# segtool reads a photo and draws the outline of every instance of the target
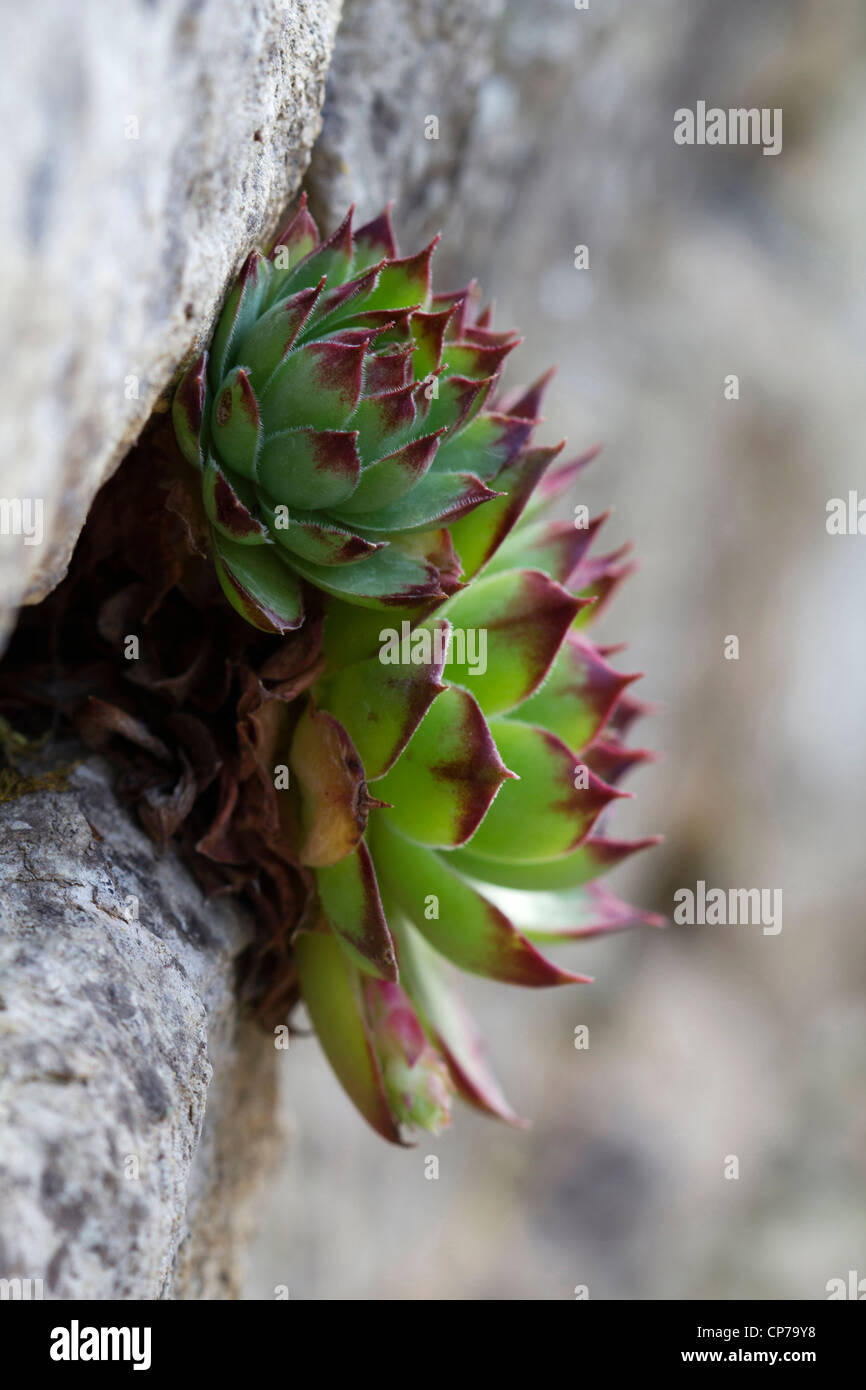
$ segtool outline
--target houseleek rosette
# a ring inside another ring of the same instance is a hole
[[[285,832],[297,862],[311,873],[316,889],[293,944],[300,989],[323,1047],[342,1085],[371,1125],[394,1142],[411,1126],[435,1130],[448,1121],[452,1093],[507,1121],[516,1119],[492,1074],[454,978],[458,970],[532,988],[585,981],[547,958],[542,947],[657,920],[628,906],[595,880],[649,841],[610,840],[599,829],[625,771],[650,755],[622,741],[641,707],[585,628],[630,567],[622,552],[596,557],[589,553],[602,518],[585,526],[544,519],[544,509],[568,488],[590,456],[560,464],[559,449],[532,446],[545,379],[507,397],[497,390],[502,365],[518,339],[493,330],[490,312],[478,314],[474,290],[431,295],[431,244],[416,256],[399,259],[387,212],[353,234],[350,217],[322,244],[304,201],[267,256],[251,256],[219,319],[211,345],[182,380],[173,408],[177,437],[187,458],[200,468],[217,572],[228,600],[256,627],[279,633],[300,627],[311,586],[330,596],[324,636],[325,672],[285,727],[291,787],[282,794]],[[472,661],[466,634],[485,634],[485,662]]]

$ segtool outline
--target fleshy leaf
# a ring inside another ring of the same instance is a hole
[[[375,330],[363,330],[353,324],[353,311],[366,303],[369,292],[375,286],[381,266],[374,266],[354,279],[335,284],[326,290],[317,305],[313,325],[305,332],[305,336],[340,338],[347,333],[346,341],[370,343],[377,335]]]
[[[435,643],[431,646],[429,662],[384,664],[379,656],[347,666],[320,687],[319,697],[322,705],[336,716],[349,734],[361,760],[369,781],[382,777],[402,753],[433,701],[445,688],[441,683],[444,650],[449,626],[442,620],[433,620],[432,624],[441,634],[438,654]]]
[[[512,567],[539,568],[562,584],[568,587],[577,567],[589,549],[609,513],[604,513],[584,527],[576,527],[573,523],[564,521],[545,521],[517,529],[507,539],[491,563],[490,572]]]
[[[553,448],[525,450],[496,477],[496,487],[503,495],[482,508],[458,520],[451,528],[452,539],[461,559],[464,575],[469,579],[484,568],[518,520],[535,486],[552,460],[562,448],[561,444]]]
[[[523,524],[527,524],[551,507],[554,502],[567,493],[583,470],[595,459],[603,447],[598,443],[579,456],[567,460],[545,474],[524,514]]]
[[[377,552],[385,544],[355,534],[333,522],[322,512],[294,512],[283,518],[263,491],[259,500],[262,514],[276,543],[288,552],[288,557],[293,563],[296,556],[319,565],[342,565],[354,563]]]
[[[635,767],[644,762],[655,761],[658,755],[651,750],[642,748],[632,748],[610,738],[597,738],[582,755],[584,762],[604,780],[610,784],[614,784]]]
[[[279,263],[285,263],[285,274],[312,252],[319,243],[318,229],[307,208],[306,193],[302,193],[297,207],[294,213],[275,239],[269,255],[270,261],[277,261],[281,247],[284,253],[279,256]]]
[[[360,396],[364,345],[348,345],[326,340],[322,342],[311,342],[294,348],[270,379],[262,394],[261,409],[267,420],[268,436],[288,428],[307,427],[324,430],[339,430],[346,424]]]
[[[315,286],[281,300],[250,325],[232,348],[232,359],[245,368],[261,390],[295,343],[318,298],[324,281]]]
[[[570,586],[584,597],[593,599],[593,603],[579,613],[574,626],[583,627],[596,620],[606,608],[616,590],[637,568],[635,562],[619,563],[622,557],[630,551],[630,545],[625,545],[612,554],[594,560],[591,556],[583,560],[577,567],[570,580]]]
[[[203,352],[183,376],[175,394],[172,407],[172,419],[176,437],[182,452],[187,461],[198,467],[203,465],[202,428],[208,413],[208,378],[207,374],[208,352]]]
[[[494,345],[485,345],[463,341],[449,343],[444,355],[451,373],[479,379],[486,379],[497,375],[510,352],[522,342],[521,338],[511,337],[505,341]]]
[[[212,525],[224,536],[241,544],[265,544],[267,540],[267,530],[256,513],[256,500],[253,486],[241,477],[231,477],[210,456],[204,469],[202,493],[205,510]]]
[[[625,733],[637,719],[662,712],[662,706],[639,699],[627,691],[618,701],[610,717],[607,734],[614,730],[621,735]]]
[[[536,418],[540,417],[542,403],[548,387],[556,372],[556,367],[549,368],[527,388],[521,388],[503,395],[497,403],[497,410],[523,418]]]
[[[383,622],[387,621],[388,630],[400,632],[402,621],[408,622],[410,627],[418,620],[419,608],[395,606],[389,609],[384,619],[382,609],[365,609],[335,598],[329,604],[325,620],[323,650],[326,660],[326,676],[342,670],[345,666],[379,656],[383,643]]]
[[[393,260],[397,258],[397,247],[390,216],[391,204],[389,203],[380,215],[354,231],[354,267],[356,272],[384,259]]]
[[[449,308],[452,312],[446,335],[449,341],[457,341],[463,337],[473,306],[477,302],[479,293],[477,283],[473,278],[463,289],[453,292],[437,293],[432,296],[433,309]]]
[[[429,943],[461,969],[506,983],[535,987],[587,982],[588,977],[573,974],[546,960],[514,926],[503,912],[448,866],[448,856],[408,841],[377,823],[373,847],[374,860],[387,898],[393,897],[414,926],[424,935]],[[436,903],[436,916],[428,916],[431,902]]]
[[[440,589],[438,572],[432,565],[405,553],[392,543],[358,563],[345,566],[325,566],[312,564],[299,558],[293,562],[298,572],[310,582],[328,593],[364,607],[381,608],[422,603],[426,600],[444,597]]]
[[[397,969],[393,943],[384,914],[373,865],[365,843],[361,841],[353,851],[337,863],[314,869],[323,913],[349,956],[360,969],[379,978],[397,980]]]
[[[380,1065],[373,1046],[362,998],[362,979],[329,931],[299,933],[294,942],[294,953],[302,994],[321,1045],[339,1081],[361,1114],[381,1136],[396,1144],[400,1142],[399,1128],[387,1102]]]
[[[210,350],[210,366],[211,382],[214,392],[218,391],[233,359],[232,353],[233,347],[256,320],[262,306],[268,283],[267,264],[259,252],[252,252],[245,263],[239,279],[229,293],[215,329]]]
[[[544,944],[589,938],[639,926],[664,927],[665,919],[657,914],[636,909],[598,883],[590,883],[583,887],[563,892],[526,892],[487,886],[486,891],[493,901],[499,903],[530,940]]]
[[[381,353],[368,353],[365,360],[363,394],[372,395],[397,390],[407,385],[413,380],[411,372],[411,348],[402,348],[396,345]]]
[[[437,370],[441,364],[444,338],[446,327],[453,314],[453,306],[429,313],[420,309],[412,314],[410,322],[414,345],[413,367],[416,379],[421,380]]]
[[[258,473],[260,482],[274,500],[288,506],[304,509],[316,506],[329,507],[343,502],[355,490],[361,471],[357,448],[357,434],[353,431],[299,429],[278,432],[264,441],[259,458]]]
[[[514,460],[529,439],[536,422],[486,411],[475,417],[456,434],[448,436],[436,462],[436,471],[471,471],[486,481],[496,479],[501,470]]]
[[[300,588],[296,577],[273,545],[253,546],[239,544],[214,532],[214,559],[218,577],[224,592],[231,603],[246,620],[263,631],[281,633],[297,628],[303,623],[304,611]]]
[[[498,494],[490,489],[474,475],[454,473],[440,474],[428,471],[405,496],[380,508],[365,512],[357,517],[357,524],[370,534],[383,536],[396,532],[424,531],[445,526],[481,504],[493,500]]]
[[[577,632],[571,632],[561,646],[549,676],[544,685],[513,713],[515,719],[542,726],[554,733],[572,749],[579,752],[593,740],[603,727],[623,690],[639,676],[618,673],[601,658],[591,644]]]
[[[359,431],[359,451],[364,464],[368,466],[385,454],[394,452],[398,445],[406,441],[415,421],[416,414],[414,397],[415,387],[411,384],[394,391],[381,393],[361,399],[351,419],[351,427]],[[426,434],[435,433],[435,426],[425,430]]]
[[[542,729],[499,717],[490,721],[491,731],[503,758],[520,780],[502,791],[472,841],[472,855],[498,860],[528,862],[557,858],[573,851],[588,834],[605,805],[622,794],[609,787],[580,765],[574,753],[558,738]]]
[[[450,621],[454,630],[448,670],[448,679],[471,690],[486,716],[504,713],[525,701],[545,678],[581,603],[544,574],[534,570],[516,570],[479,579],[451,597],[439,612]],[[483,662],[479,659],[483,637]]]
[[[410,1128],[420,1128],[437,1135],[450,1121],[451,1096],[455,1088],[444,1058],[431,1044],[407,994],[398,984],[366,978],[362,986],[368,1022],[377,1056],[381,1066],[386,1095],[391,1111],[400,1122]]]
[[[327,240],[318,244],[309,254],[292,269],[289,280],[293,292],[316,285],[322,276],[326,276],[330,287],[348,279],[352,271],[353,256],[351,227],[354,208],[350,207],[349,211],[341,224]]]
[[[255,478],[258,453],[262,432],[259,405],[246,372],[238,366],[229,374],[216,396],[211,414],[211,433],[214,447],[222,461],[243,477],[250,479]]]
[[[377,286],[369,296],[365,305],[366,309],[388,309],[415,306],[426,307],[430,292],[430,265],[433,251],[439,239],[437,235],[429,245],[413,256],[388,262],[381,272]]]
[[[556,892],[579,887],[614,868],[634,853],[660,843],[660,837],[654,836],[635,841],[616,841],[598,837],[589,837],[575,850],[564,858],[535,863],[510,863],[483,858],[471,852],[474,847],[453,850],[454,866],[473,880],[531,892],[540,891]]]
[[[419,482],[431,466],[439,446],[441,434],[426,435],[414,440],[392,453],[381,458],[364,470],[356,488],[350,496],[340,503],[339,514],[348,518],[358,517],[361,522],[365,513],[390,504],[402,497]]]
[[[486,814],[503,781],[511,775],[501,760],[482,713],[473,696],[457,687],[450,687],[435,700],[401,758],[376,787],[380,796],[394,806],[387,814],[397,829],[425,845],[447,847],[462,844],[471,837]]]
[[[330,713],[308,705],[295,728],[288,761],[300,790],[300,820],[301,842],[298,857],[302,863],[316,867],[336,864],[357,847],[366,829],[370,800],[366,794],[365,771],[355,746],[341,722]]]
[[[460,996],[457,972],[425,940],[409,923],[398,917],[395,921],[399,948],[402,980],[430,1036],[445,1057],[456,1085],[463,1098],[479,1110],[519,1127],[524,1125],[509,1105],[488,1065],[484,1045],[475,1025]]]
[[[490,390],[493,379],[480,380],[455,375],[442,378],[438,377],[434,379],[438,384],[438,390],[433,391],[427,386],[422,388],[422,396],[426,403],[426,412],[424,416],[424,427],[426,432],[432,432],[444,427],[455,431],[480,407]]]

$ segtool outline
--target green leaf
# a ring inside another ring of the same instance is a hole
[[[260,390],[266,385],[270,377],[291,349],[315,305],[320,293],[320,284],[279,301],[246,329],[233,346],[231,358],[245,368]]]
[[[277,432],[265,440],[260,453],[258,472],[260,482],[275,502],[302,509],[325,508],[342,502],[352,494],[360,476],[360,462],[356,449],[357,433],[353,431],[335,431],[299,428]]]
[[[289,512],[287,507],[279,511],[264,492],[259,493],[259,505],[274,540],[289,553],[292,560],[299,557],[312,563],[328,566],[351,564],[382,549],[382,544],[352,533],[344,527],[336,525],[320,512]]]
[[[471,690],[486,715],[495,715],[514,708],[529,697],[545,677],[569,629],[580,603],[552,580],[537,571],[514,571],[480,579],[450,597],[438,612],[451,622],[453,630],[448,666],[448,679]]]
[[[500,861],[534,862],[566,855],[580,844],[606,805],[619,795],[578,763],[575,755],[554,735],[533,726],[499,718],[490,721],[490,728],[501,754],[520,781],[505,787],[472,841],[472,855]]]
[[[351,207],[346,217],[330,238],[316,246],[306,257],[295,264],[283,284],[293,293],[318,284],[322,277],[326,275],[328,284],[332,287],[349,279],[352,269],[353,255],[351,226],[353,213]]]
[[[205,511],[213,527],[224,536],[240,544],[251,545],[264,545],[267,540],[266,531],[257,514],[255,490],[249,482],[238,476],[229,474],[210,456],[203,471],[202,492]]]
[[[369,310],[405,308],[415,306],[426,307],[429,301],[430,287],[430,262],[438,239],[438,235],[428,246],[413,256],[388,262],[381,271],[377,286],[368,297],[364,307]]]
[[[218,391],[233,360],[232,347],[255,322],[260,311],[267,291],[269,275],[269,265],[259,252],[252,252],[246,261],[240,276],[228,294],[214,332],[210,348],[210,380],[214,393]]]
[[[397,969],[393,943],[384,914],[372,861],[364,841],[338,863],[314,869],[321,905],[328,922],[353,961],[363,971],[380,979],[397,980]]]
[[[624,688],[639,677],[618,673],[601,658],[593,646],[577,633],[570,633],[558,651],[549,676],[542,687],[514,712],[514,718],[549,729],[575,752],[585,748],[597,735],[605,723]]]
[[[203,463],[203,446],[202,433],[204,424],[209,420],[209,390],[207,374],[208,353],[203,352],[183,376],[177,388],[172,405],[172,420],[176,438],[184,457],[195,466],[201,468]]]
[[[449,342],[444,355],[447,362],[449,372],[481,380],[491,378],[499,373],[506,358],[523,340],[516,337],[509,337],[492,344],[481,344],[463,340]]]
[[[318,229],[308,210],[306,193],[302,192],[294,212],[275,237],[269,254],[270,260],[274,260],[279,249],[284,248],[287,254],[284,258],[288,268],[292,268],[308,255],[319,243]]]
[[[468,692],[450,686],[432,705],[400,759],[381,781],[376,791],[394,807],[386,814],[398,830],[426,845],[447,847],[462,844],[471,837],[486,814],[503,781],[511,775],[502,762],[478,704]]]
[[[528,450],[522,453],[495,478],[497,490],[504,494],[486,505],[457,520],[451,527],[452,540],[460,556],[464,574],[467,579],[478,573],[490,559],[518,520],[534,489],[551,461],[561,449],[561,445],[555,448]]]
[[[410,442],[394,452],[381,458],[364,469],[356,488],[350,497],[340,501],[338,509],[340,515],[349,518],[360,517],[363,525],[363,514],[393,503],[407,494],[423,478],[434,459],[439,445],[440,435],[427,435]]]
[[[359,437],[358,446],[362,461],[365,466],[370,466],[385,455],[393,453],[399,446],[406,442],[415,422],[416,414],[414,396],[416,387],[411,384],[395,391],[378,393],[360,400],[350,422],[353,429],[357,429]],[[435,427],[431,427],[425,434],[435,433]]]
[[[401,979],[431,1039],[446,1059],[455,1084],[463,1098],[479,1110],[519,1127],[523,1125],[509,1105],[487,1063],[485,1047],[472,1018],[461,998],[456,972],[407,921],[395,915],[401,966]]]
[[[312,564],[299,558],[292,562],[300,574],[309,581],[330,594],[361,606],[380,609],[402,604],[412,605],[430,599],[442,597],[437,571],[430,565],[406,555],[394,543],[355,564],[343,566],[327,566]]]
[[[453,313],[453,307],[448,307],[442,310],[430,312],[419,310],[412,314],[410,322],[412,337],[414,342],[413,369],[415,378],[420,381],[438,369],[441,363],[445,329]]]
[[[486,894],[504,909],[530,940],[542,943],[564,943],[645,925],[660,927],[665,925],[665,919],[656,914],[635,909],[597,882],[585,886],[563,892],[523,891],[486,886]]]
[[[456,473],[438,474],[428,472],[401,498],[375,510],[365,512],[357,518],[357,523],[368,534],[381,537],[396,532],[424,531],[449,525],[451,521],[498,495],[473,475]]]
[[[544,521],[528,526],[520,526],[509,536],[491,563],[490,572],[508,568],[523,567],[540,569],[564,585],[570,586],[573,574],[609,513],[605,513],[584,527],[576,527],[569,521]]]
[[[481,381],[456,375],[444,377],[435,377],[436,390],[429,393],[429,404],[423,421],[425,432],[433,432],[444,427],[456,431],[483,403],[493,383],[492,379]]]
[[[587,977],[575,975],[546,960],[499,909],[448,866],[448,856],[409,842],[385,828],[380,820],[376,826],[372,854],[387,897],[393,896],[415,927],[424,935],[429,943],[461,969],[506,983],[535,987],[586,982]]]
[[[239,367],[230,372],[216,397],[211,413],[211,434],[214,448],[223,462],[235,472],[248,479],[255,479],[257,458],[262,432],[259,404],[244,369]]]
[[[399,1128],[387,1102],[381,1069],[370,1034],[362,999],[360,977],[330,932],[317,931],[300,933],[294,941],[294,954],[302,996],[324,1052],[339,1081],[361,1114],[381,1136],[395,1143],[400,1143]]]
[[[561,462],[548,472],[526,509],[521,525],[527,524],[550,510],[554,503],[569,491],[582,471],[596,458],[602,448],[602,444],[597,444],[580,456]]]
[[[360,395],[364,349],[362,344],[349,345],[331,341],[309,343],[293,348],[262,391],[261,408],[267,437],[286,429],[308,427],[323,430],[342,430],[354,409]]]
[[[493,481],[505,466],[513,460],[528,441],[536,422],[489,412],[482,412],[469,421],[462,429],[446,437],[435,463],[435,472],[472,472],[486,482]]]
[[[300,588],[297,579],[274,546],[252,546],[239,544],[213,531],[214,561],[220,583],[228,600],[246,620],[263,631],[281,633],[298,628],[303,623],[304,611]]]
[[[378,216],[356,230],[353,237],[354,251],[354,269],[358,271],[380,262],[384,259],[394,260],[397,256],[397,248],[390,216],[391,203]]]
[[[400,756],[433,701],[445,688],[440,682],[443,662],[435,660],[435,649],[430,664],[385,664],[377,657],[347,666],[317,688],[317,697],[321,706],[336,716],[348,733],[363,764],[368,782],[382,777]],[[447,624],[434,619],[434,625],[447,639]]]
[[[326,675],[330,675],[351,664],[378,656],[384,639],[380,635],[386,620],[389,628],[399,630],[401,621],[417,619],[418,610],[394,607],[388,611],[387,619],[383,617],[382,607],[368,609],[334,598],[329,603],[325,619],[323,650],[326,660]]]
[[[650,837],[633,842],[608,840],[600,837],[589,837],[572,853],[559,859],[536,863],[519,863],[497,862],[474,854],[474,847],[457,849],[452,852],[455,867],[467,876],[477,881],[530,892],[557,892],[579,887],[616,867],[632,854],[659,843],[659,837]]]

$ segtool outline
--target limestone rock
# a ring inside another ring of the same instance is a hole
[[[262,1032],[240,1021],[234,985],[237,959],[250,941],[250,923],[231,901],[204,899],[185,867],[172,853],[161,857],[113,796],[108,768],[92,758],[74,769],[66,791],[39,791],[0,804],[0,1213],[0,1279],[41,1279],[44,1298],[133,1299],[230,1297],[237,1291],[235,1256],[250,1210],[244,1199],[270,1150],[275,1050]]]
[[[322,133],[315,147],[307,182],[314,214],[329,229],[338,223],[350,203],[355,202],[360,221],[376,214],[389,199],[397,200],[396,221],[407,246],[418,236],[435,231],[466,171],[467,138],[475,123],[479,90],[492,69],[502,0],[434,0],[344,0],[343,15],[328,83]]]
[[[38,7],[20,5],[5,16],[4,42],[13,56],[0,101],[3,127],[12,134],[0,156],[0,294],[4,307],[0,328],[4,405],[0,427],[0,500],[42,503],[42,543],[25,543],[24,531],[38,535],[34,516],[0,508],[0,642],[20,602],[36,602],[61,579],[93,495],[132,443],[187,355],[205,338],[225,290],[251,247],[269,233],[300,181],[316,134],[340,2],[308,0],[167,0],[163,3],[47,0]]]

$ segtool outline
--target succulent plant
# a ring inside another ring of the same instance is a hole
[[[280,795],[280,834],[314,889],[292,945],[300,989],[323,1048],[349,1096],[379,1134],[400,1143],[408,1126],[435,1130],[448,1121],[452,1094],[514,1123],[454,981],[455,969],[536,988],[587,980],[550,961],[538,948],[659,920],[628,906],[595,879],[652,840],[609,840],[598,829],[626,770],[652,755],[624,745],[623,734],[644,708],[585,630],[630,567],[623,551],[598,557],[588,553],[604,517],[585,524],[544,519],[544,509],[566,491],[595,452],[561,464],[560,448],[532,446],[546,375],[523,392],[501,395],[498,378],[517,337],[493,331],[491,311],[479,312],[474,286],[447,296],[430,293],[431,246],[400,260],[387,211],[353,234],[350,217],[323,243],[303,201],[266,256],[252,254],[225,305],[210,345],[182,380],[174,404],[174,429],[185,456],[200,469],[217,570],[227,599],[255,627],[283,634],[301,626],[314,589],[327,594],[322,671],[303,699],[282,710],[269,735],[272,755],[290,769],[290,787]]]

